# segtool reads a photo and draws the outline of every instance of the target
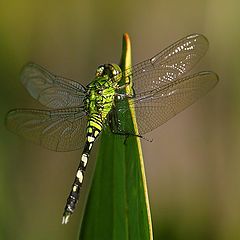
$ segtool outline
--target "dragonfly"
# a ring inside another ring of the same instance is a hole
[[[62,220],[63,225],[67,223],[77,204],[91,150],[95,141],[107,125],[113,134],[141,137],[145,134],[155,129],[196,101],[214,87],[218,81],[218,75],[210,71],[202,71],[189,76],[185,76],[199,61],[205,54],[209,45],[206,37],[201,34],[191,34],[179,40],[154,56],[127,69],[123,70],[116,64],[104,64],[98,67],[94,79],[85,87],[79,82],[55,75],[44,68],[34,63],[29,63],[24,66],[20,76],[20,80],[31,96],[48,109],[14,109],[9,111],[6,117],[6,126],[12,132],[46,148],[56,151],[70,151],[82,148],[82,153],[71,190],[66,202]],[[138,126],[138,134],[126,124],[121,123],[119,115],[126,117],[134,117]],[[130,115],[130,107],[134,107],[135,116]],[[127,93],[126,88],[131,85],[131,93]]]

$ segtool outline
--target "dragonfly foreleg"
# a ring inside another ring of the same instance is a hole
[[[115,97],[116,96],[118,100],[122,100],[126,98],[129,98],[130,99],[134,97],[135,96],[131,94],[121,93],[115,93]]]

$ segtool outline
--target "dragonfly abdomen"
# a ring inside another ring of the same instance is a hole
[[[64,224],[68,223],[70,215],[73,213],[76,207],[77,203],[79,199],[80,191],[83,181],[85,172],[87,165],[91,149],[93,144],[100,133],[102,129],[102,125],[101,120],[96,116],[91,116],[88,122],[86,141],[84,148],[79,165],[77,171],[74,182],[72,186],[72,189],[67,200],[67,202],[64,211],[63,217],[62,224]]]

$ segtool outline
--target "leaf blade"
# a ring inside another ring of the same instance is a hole
[[[147,192],[147,188],[140,142],[139,138],[133,137],[129,137],[126,142],[125,136],[113,135],[108,128],[102,134],[101,139],[95,172],[91,188],[89,194],[80,230],[79,239],[84,240],[101,240],[105,239],[122,240],[140,239],[147,240],[152,239],[152,229],[150,211]],[[126,33],[123,38],[123,47],[121,64],[122,70],[131,66],[131,52],[130,39]],[[137,125],[133,121],[126,123],[131,125],[137,130]],[[131,114],[134,114],[134,110],[131,110]]]

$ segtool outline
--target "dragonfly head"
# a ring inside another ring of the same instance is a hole
[[[121,80],[122,74],[121,68],[116,64],[110,63],[112,64],[107,64],[101,65],[97,68],[96,73],[96,77],[107,77],[111,79],[115,82],[117,82]]]

